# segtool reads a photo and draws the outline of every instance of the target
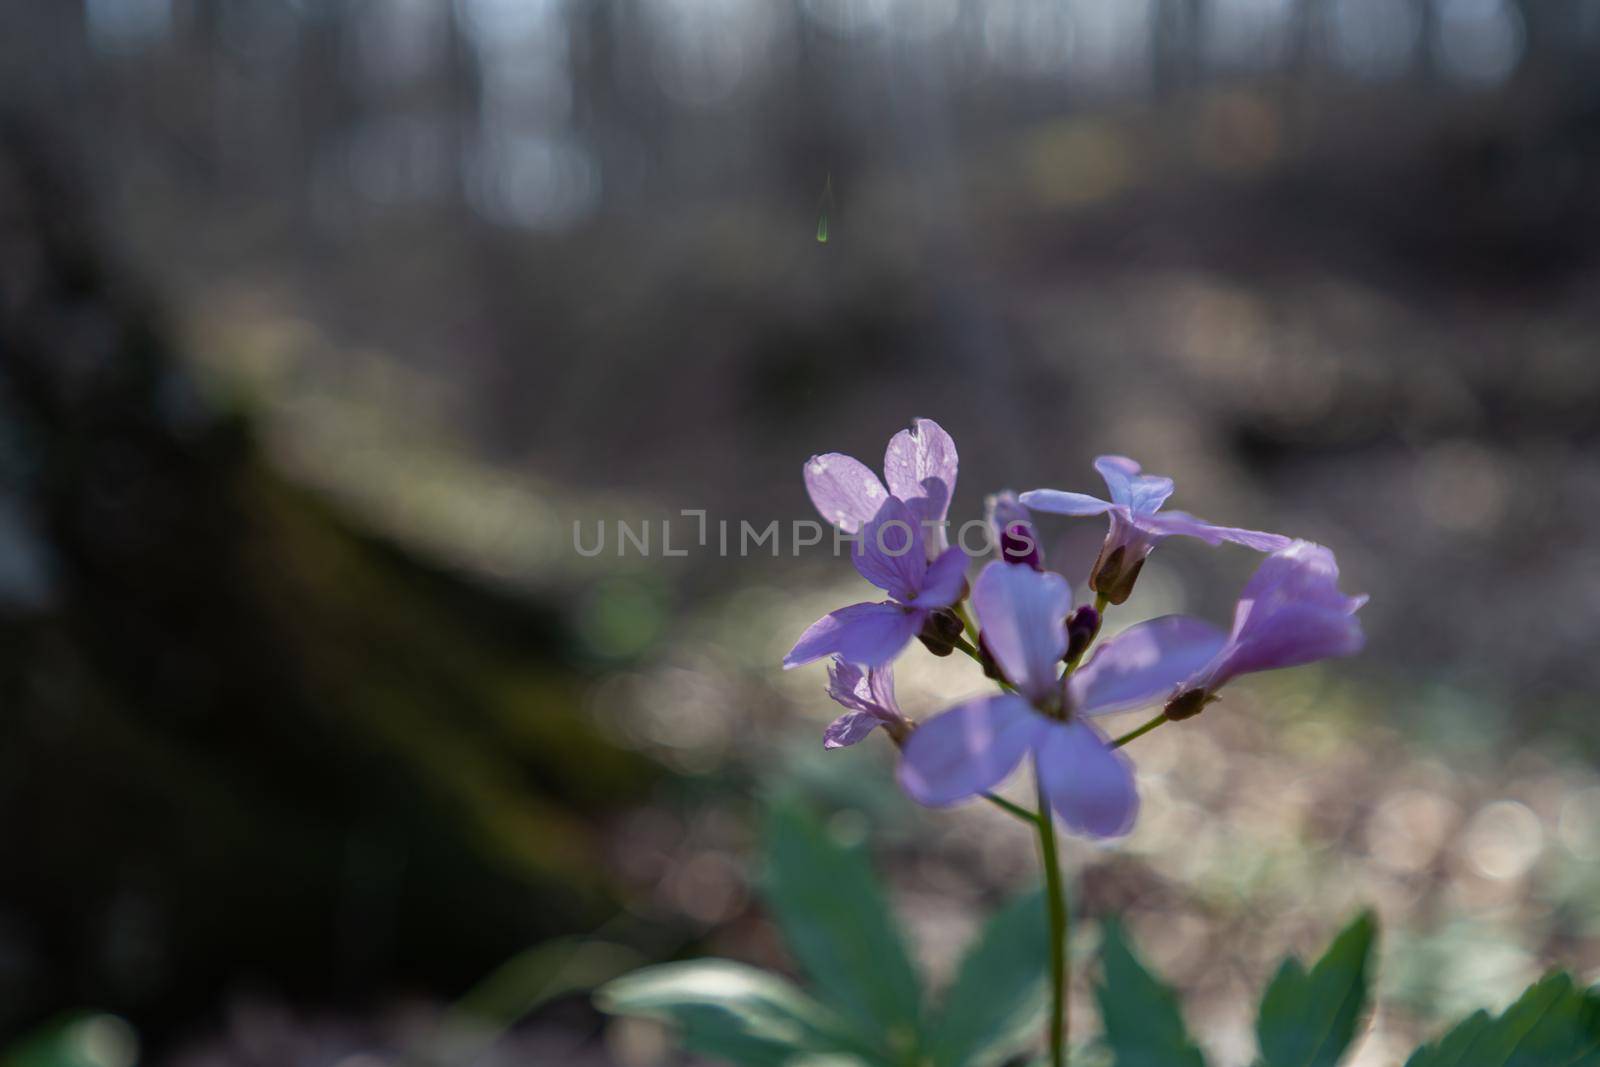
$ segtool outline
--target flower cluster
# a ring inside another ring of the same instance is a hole
[[[986,794],[1031,755],[1042,798],[1070,829],[1093,838],[1126,834],[1136,819],[1139,802],[1131,761],[1099,724],[1101,716],[1147,706],[1162,710],[1148,726],[1197,716],[1229,681],[1241,675],[1356,653],[1364,641],[1356,613],[1367,598],[1340,593],[1335,556],[1321,545],[1272,533],[1215,525],[1183,512],[1160,510],[1175,488],[1171,479],[1148,474],[1126,457],[1103,456],[1094,461],[1111,499],[1051,489],[990,497],[988,511],[998,555],[968,585],[964,551],[948,547],[945,526],[959,466],[951,436],[931,420],[919,419],[889,442],[882,480],[856,459],[836,453],[813,457],[804,467],[807,491],[824,518],[855,538],[852,557],[860,574],[889,597],[836,609],[809,627],[783,661],[787,669],[831,656],[828,694],[848,710],[824,732],[830,749],[857,743],[881,725],[901,750],[899,781],[921,803],[939,807]],[[1139,623],[1095,644],[1104,610],[1128,600],[1145,560],[1162,539],[1177,535],[1242,545],[1267,555],[1240,595],[1230,632],[1193,616],[1171,615]],[[891,663],[915,637],[941,656],[958,648],[980,661],[1002,691],[959,704],[918,724],[903,713],[895,696]],[[1096,603],[1075,607],[1071,583],[1046,566],[1029,510],[1079,516],[1107,515],[1110,527],[1088,582]]]

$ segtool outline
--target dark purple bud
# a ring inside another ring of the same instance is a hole
[[[1206,705],[1218,698],[1203,689],[1197,688],[1184,691],[1169,699],[1164,709],[1164,716],[1171,721],[1180,721],[1194,717],[1201,713]]]
[[[1030,523],[1019,521],[1008,524],[1001,534],[1000,540],[1001,556],[1008,563],[1024,563],[1036,570],[1043,570],[1043,559],[1038,547],[1037,536]]]
[[[1080,659],[1097,634],[1101,624],[1101,617],[1092,605],[1085,605],[1078,608],[1067,620],[1066,627],[1068,646],[1064,658],[1066,662],[1075,663]]]
[[[947,608],[931,613],[918,634],[918,638],[930,652],[937,656],[948,656],[954,651],[956,639],[960,637],[964,629],[964,624],[955,612]]]
[[[941,632],[953,641],[961,636],[965,630],[965,624],[961,616],[954,610],[950,608],[945,608],[935,612],[934,617]]]
[[[1030,520],[1029,512],[1009,490],[989,497],[986,508],[991,529],[1001,559],[1008,563],[1025,564],[1036,570],[1043,570],[1043,558],[1037,534]]]

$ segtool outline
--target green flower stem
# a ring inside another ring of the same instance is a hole
[[[953,605],[952,609],[962,622],[967,632],[971,633],[975,638],[977,634],[977,628],[972,618],[967,609],[965,599]]]
[[[985,791],[980,795],[987,801],[1011,815],[1032,825],[1036,825],[1040,818],[1034,813],[1023,807],[1005,799],[989,791]]]
[[[1052,814],[1035,760],[1035,775],[1038,792],[1038,809],[1037,821],[1046,886],[1050,927],[1051,979],[1050,1064],[1054,1067],[1065,1067],[1069,1025],[1067,995],[1069,936],[1070,930],[1065,890],[1060,868]]]
[[[981,664],[982,660],[979,651],[972,643],[961,637],[957,636],[952,640],[955,647],[961,650],[975,661]]]
[[[1123,735],[1111,742],[1109,748],[1119,748],[1153,730],[1169,721],[1163,711],[1147,722]]]
[[[1052,811],[1039,774],[1036,757],[1034,770],[1037,792],[1038,812],[1032,812],[991,792],[982,793],[983,798],[1014,817],[1033,824],[1038,831],[1046,889],[1050,928],[1051,982],[1051,1004],[1049,1038],[1051,1067],[1066,1067],[1070,1025],[1068,995],[1070,920],[1066,892],[1060,865]],[[976,662],[982,663],[982,657],[975,645],[978,632],[962,602],[953,607],[974,641],[958,636],[953,643]],[[1119,748],[1168,721],[1163,713],[1112,742],[1110,747]],[[1065,675],[1071,675],[1100,635],[1098,629],[1081,654],[1066,664]],[[1105,596],[1097,594],[1094,606],[1102,621],[1108,602]],[[1003,689],[1013,690],[1004,680],[996,680]]]
[[[983,662],[982,655],[974,645],[963,638],[957,637],[954,641],[954,645],[982,666]],[[993,679],[999,687],[1009,692],[1016,692],[1015,687],[1003,679]]]

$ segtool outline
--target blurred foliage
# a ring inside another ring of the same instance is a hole
[[[1102,980],[1097,991],[1105,1042],[1115,1058],[1116,1067],[1205,1067],[1205,1058],[1189,1036],[1176,995],[1152,975],[1134,953],[1121,924],[1112,919],[1101,925],[1102,943],[1100,953]]]
[[[936,1006],[927,1006],[886,900],[861,842],[848,843],[792,800],[774,801],[767,822],[766,896],[791,949],[816,988],[815,999],[776,974],[727,960],[700,960],[654,966],[607,984],[596,993],[598,1006],[613,1014],[656,1017],[676,1024],[684,1047],[737,1065],[819,1063],[961,1067],[998,1064],[1027,1046],[1043,1015],[1047,955],[1042,897],[1030,893],[996,914],[968,949],[954,981]]]
[[[920,1027],[919,981],[864,848],[844,849],[830,842],[828,830],[792,805],[774,805],[765,830],[766,860],[763,890],[787,942],[824,1000],[867,1032],[881,1032],[894,1048],[904,1048]]]
[[[1544,1067],[1558,1064],[1564,1067],[1593,1067],[1600,1062],[1600,988],[1584,991],[1566,974],[1553,974],[1529,989],[1499,1017],[1480,1011],[1458,1025],[1436,1043],[1418,1050],[1406,1063],[1406,1067]]]
[[[655,965],[609,983],[595,993],[602,1010],[671,1021],[686,1048],[728,1063],[751,1065],[860,1064],[882,1067],[926,1062],[941,1067],[1000,1063],[1036,1044],[1043,1014],[1048,930],[1041,898],[1031,893],[996,914],[970,947],[938,1007],[925,1011],[893,928],[894,921],[859,842],[846,842],[791,801],[777,801],[768,819],[766,894],[794,952],[818,989],[815,999],[773,972],[721,959]],[[1284,959],[1260,996],[1256,1024],[1258,1067],[1333,1067],[1351,1061],[1372,1010],[1378,922],[1363,912],[1341,931],[1309,969],[1293,956]],[[1408,1059],[1408,1067],[1575,1067],[1600,1062],[1600,988],[1585,993],[1564,973],[1541,980],[1500,1017],[1478,1012]],[[1208,1060],[1190,1036],[1176,994],[1141,961],[1120,922],[1100,923],[1100,1045],[1114,1067],[1203,1067]],[[911,1001],[893,1002],[903,988]]]
[[[1307,971],[1297,958],[1286,958],[1262,996],[1256,1027],[1264,1067],[1333,1067],[1344,1058],[1369,1010],[1370,969],[1378,926],[1374,915],[1363,914],[1338,935],[1321,958]]]
[[[133,1067],[139,1061],[139,1041],[131,1026],[124,1020],[112,1015],[79,1012],[46,1024],[10,1048],[0,1049],[0,1067]]]
[[[1309,972],[1294,958],[1286,959],[1261,999],[1257,1028],[1262,1052],[1256,1067],[1333,1067],[1349,1058],[1368,1012],[1376,927],[1371,915],[1362,915],[1341,932]],[[1499,1017],[1480,1011],[1463,1021],[1436,1043],[1419,1048],[1405,1063],[1409,1067],[1586,1067],[1600,1062],[1600,988],[1583,992],[1567,974],[1554,974],[1538,982]],[[1206,1062],[1185,1036],[1171,993],[1134,958],[1118,926],[1105,926],[1106,941],[1101,953],[1105,977],[1099,993],[1114,1067],[1189,1067]]]

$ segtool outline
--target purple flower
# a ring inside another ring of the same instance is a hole
[[[930,563],[925,552],[923,528],[907,502],[888,495],[872,520],[861,526],[853,557],[857,569],[869,582],[889,593],[892,599],[876,603],[860,603],[833,611],[809,627],[783,661],[786,670],[832,654],[865,667],[887,664],[917,635],[934,612],[958,602],[965,592],[966,555],[958,548],[947,549]]]
[[[830,749],[855,745],[876,728],[882,725],[897,743],[902,743],[912,725],[901,711],[896,700],[892,670],[890,666],[868,668],[865,672],[842,658],[836,656],[829,667],[828,695],[848,710],[827,727],[824,734],[824,747]]]
[[[1213,545],[1228,541],[1269,553],[1290,545],[1290,539],[1279,534],[1215,525],[1180,511],[1159,511],[1174,489],[1171,478],[1142,474],[1140,465],[1123,456],[1100,456],[1094,465],[1106,482],[1111,498],[1110,502],[1085,494],[1047,489],[1034,490],[1021,494],[1020,501],[1034,510],[1074,516],[1109,514],[1110,528],[1090,577],[1090,587],[1113,604],[1122,604],[1130,594],[1145,559],[1160,540],[1173,535],[1193,536]]]
[[[1009,775],[1027,754],[1032,754],[1039,782],[1052,808],[1073,831],[1096,837],[1116,837],[1132,828],[1139,804],[1130,760],[1109,744],[1092,717],[1158,700],[1210,659],[1220,643],[1220,634],[1199,620],[1172,616],[1140,624],[1106,642],[1089,663],[1063,683],[1060,670],[1068,639],[1064,622],[1072,606],[1071,586],[1060,575],[996,561],[986,565],[975,584],[972,599],[986,646],[1015,691],[965,702],[925,722],[905,741],[899,773],[901,784],[914,799],[931,806],[948,805],[990,789]]]
[[[938,424],[928,419],[916,418],[909,429],[898,432],[887,445],[883,466],[888,489],[867,466],[849,455],[834,453],[813,456],[804,466],[804,477],[809,496],[824,519],[848,533],[855,534],[876,517],[886,498],[891,494],[907,504],[918,523],[931,528],[923,543],[930,561],[946,549],[948,542],[944,526],[958,473],[958,454],[953,440]]]
[[[1180,720],[1199,713],[1225,683],[1242,674],[1301,665],[1323,659],[1352,655],[1363,647],[1364,637],[1356,612],[1368,601],[1366,595],[1348,596],[1338,590],[1339,569],[1333,553],[1325,547],[1302,539],[1267,557],[1245,587],[1236,607],[1232,632],[1219,642],[1215,654],[1177,688],[1167,703],[1167,717]]]
[[[989,496],[986,501],[987,518],[999,558],[1006,562],[1026,564],[1036,570],[1043,570],[1043,557],[1037,534],[1032,524],[1027,508],[1021,504],[1015,493],[1008,490]]]

